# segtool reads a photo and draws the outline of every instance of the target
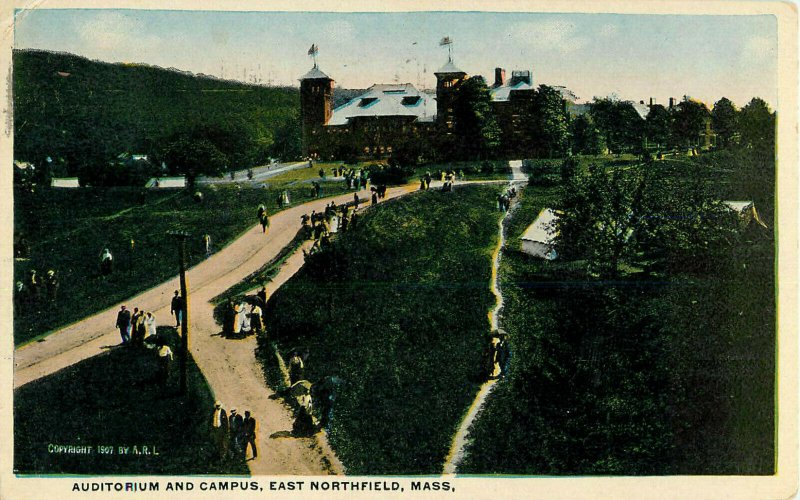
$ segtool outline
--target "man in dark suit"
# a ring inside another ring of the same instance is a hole
[[[227,455],[230,438],[229,434],[230,430],[227,414],[221,403],[216,401],[212,417],[212,434],[219,453],[220,461]]]
[[[185,308],[184,300],[179,294],[178,290],[174,290],[174,296],[171,302],[171,314],[175,315],[176,323],[176,328],[181,326],[182,321]]]
[[[230,424],[230,432],[231,452],[233,456],[237,458],[242,455],[243,445],[242,437],[243,437],[244,420],[242,415],[238,414],[236,409],[232,409],[229,420]]]
[[[256,443],[257,429],[257,422],[255,418],[251,416],[250,411],[245,411],[245,416],[243,424],[243,432],[244,438],[243,443],[243,454],[246,459],[248,445],[252,448],[253,454],[253,459],[257,458],[258,452]]]
[[[122,305],[117,317],[116,323],[116,327],[119,328],[123,344],[127,344],[130,338],[131,313],[127,310],[125,305]]]

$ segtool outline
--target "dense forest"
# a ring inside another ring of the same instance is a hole
[[[16,50],[13,55],[15,159],[34,163],[46,175],[95,176],[122,153],[146,154],[156,159],[167,157],[170,146],[180,142],[183,137],[207,139],[224,157],[221,165],[225,170],[246,168],[263,162],[270,157],[293,159],[300,154],[299,115],[299,92],[297,88],[252,85],[174,70],[135,64],[113,64],[95,61],[69,54],[30,50]],[[94,184],[114,184],[91,178]]]

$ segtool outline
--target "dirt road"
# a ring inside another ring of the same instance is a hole
[[[260,423],[258,458],[248,462],[253,475],[280,474],[314,475],[344,472],[342,466],[331,452],[325,441],[313,438],[271,437],[288,434],[292,426],[292,413],[278,400],[268,399],[274,393],[266,384],[261,367],[255,357],[255,337],[233,341],[219,336],[220,328],[213,320],[213,306],[209,301],[260,268],[274,257],[290,242],[300,225],[300,216],[313,210],[320,211],[333,199],[337,204],[353,200],[351,194],[317,200],[279,212],[272,217],[269,234],[263,235],[259,226],[255,226],[222,250],[188,271],[190,329],[190,351],[217,399],[221,400],[228,410],[235,407],[241,412],[248,408]],[[21,347],[15,353],[14,388],[18,387],[100,353],[122,341],[114,326],[117,312],[122,304],[154,312],[159,324],[174,324],[169,312],[169,306],[173,291],[179,288],[178,279],[174,278],[139,295],[58,331],[38,342]],[[303,265],[303,252],[297,252],[286,261],[268,288],[270,294],[287,280]],[[415,190],[413,186],[389,189],[386,198],[393,198]],[[363,199],[368,199],[369,192],[363,191],[358,194]]]

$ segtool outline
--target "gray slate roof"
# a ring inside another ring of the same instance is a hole
[[[315,66],[304,75],[299,80],[316,79],[331,79],[324,73],[315,65]]]
[[[455,66],[451,59],[447,62],[442,68],[435,72],[435,74],[458,73],[466,73]]]
[[[512,86],[507,84],[498,87],[492,88],[490,90],[491,97],[493,101],[508,101],[510,97],[511,92],[515,90],[530,90],[534,88],[534,86],[524,81],[521,81]]]
[[[410,83],[402,84],[376,84],[371,87],[363,94],[334,109],[333,114],[327,125],[346,125],[350,119],[359,117],[398,116],[411,116],[422,122],[431,122],[435,120],[437,108],[434,96],[418,90]]]

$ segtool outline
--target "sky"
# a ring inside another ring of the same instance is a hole
[[[670,97],[690,96],[711,105],[724,95],[741,107],[756,95],[774,106],[777,102],[777,22],[774,16],[561,14],[468,12],[362,13],[260,12],[216,12],[139,10],[39,9],[16,12],[14,48],[34,48],[72,53],[107,62],[140,63],[266,84],[298,86],[298,79],[314,64],[307,52],[312,43],[318,45],[317,65],[343,88],[365,88],[374,83],[409,82],[424,88],[435,88],[435,71],[446,63],[449,51],[438,43],[445,36],[452,38],[452,57],[457,66],[470,75],[483,75],[491,85],[495,68],[532,70],[534,84],[564,85],[584,101],[613,94],[623,100],[667,102]]]

